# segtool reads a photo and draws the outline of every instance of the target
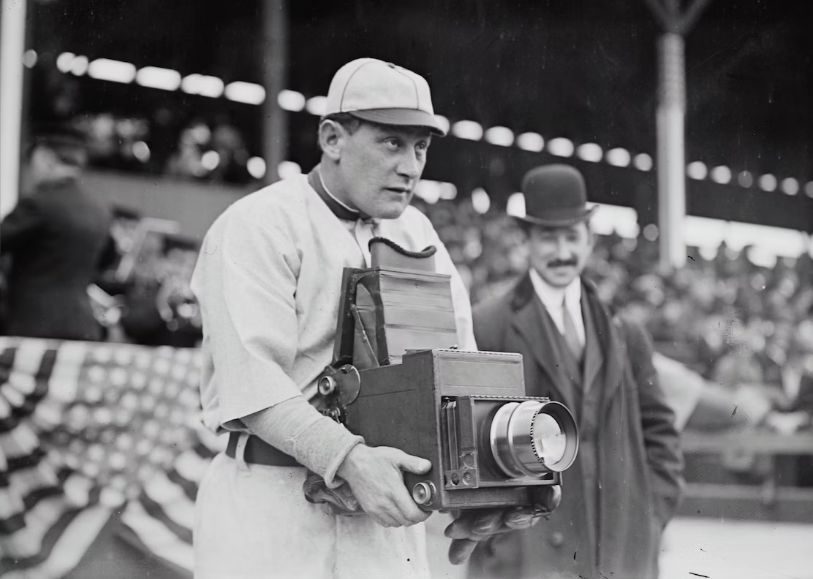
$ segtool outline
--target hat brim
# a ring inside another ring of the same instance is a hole
[[[378,109],[359,111],[345,111],[348,113],[360,119],[380,124],[400,126],[416,126],[429,128],[431,132],[440,136],[446,136],[446,132],[441,126],[433,115],[421,110],[413,109],[392,108],[390,109]]]
[[[523,217],[515,216],[515,219],[521,223],[528,225],[533,225],[547,227],[567,227],[588,220],[598,208],[598,204],[588,208],[578,214],[573,216],[554,219],[546,219],[533,216],[527,216]]]

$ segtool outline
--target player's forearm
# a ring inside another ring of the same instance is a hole
[[[339,467],[352,448],[364,440],[360,437],[352,434],[346,428],[320,413],[300,395],[274,406],[247,416],[242,419],[251,432],[276,448],[295,458],[298,462],[324,478],[330,487],[333,481]]]

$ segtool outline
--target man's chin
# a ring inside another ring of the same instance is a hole
[[[371,217],[382,219],[396,219],[401,216],[408,206],[409,202],[408,200],[404,202],[392,202],[380,205],[375,208],[373,212],[370,213]]]
[[[554,271],[548,270],[541,276],[551,287],[562,288],[566,287],[577,277],[578,273],[568,267],[568,271]]]

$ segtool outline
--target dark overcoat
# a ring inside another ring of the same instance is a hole
[[[75,181],[67,180],[41,186],[29,196],[22,197],[16,207],[0,224],[0,251],[12,259],[8,282],[8,312],[4,330],[6,334],[29,337],[93,341],[102,339],[102,328],[94,317],[87,288],[98,276],[100,264],[110,241],[109,232],[111,216],[108,210],[81,190]]]
[[[474,309],[474,328],[480,351],[518,352],[523,355],[526,395],[550,397],[567,405],[579,421],[580,449],[574,465],[563,474],[563,501],[548,521],[542,521],[531,530],[504,535],[476,553],[469,568],[471,577],[654,579],[657,575],[657,560],[662,530],[676,510],[682,487],[682,458],[673,413],[666,402],[652,365],[652,344],[643,329],[615,320],[606,306],[599,301],[591,284],[582,283],[582,307],[587,335],[581,381],[569,377],[563,359],[565,345],[555,325],[536,294],[528,274],[506,295],[482,304]]]

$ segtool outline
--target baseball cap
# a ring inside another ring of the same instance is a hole
[[[337,71],[331,82],[327,98],[325,116],[340,113],[348,113],[360,119],[378,123],[392,125],[428,127],[432,132],[442,136],[446,134],[434,115],[429,86],[424,78],[415,73],[396,65],[372,58],[361,58],[346,64]]]

